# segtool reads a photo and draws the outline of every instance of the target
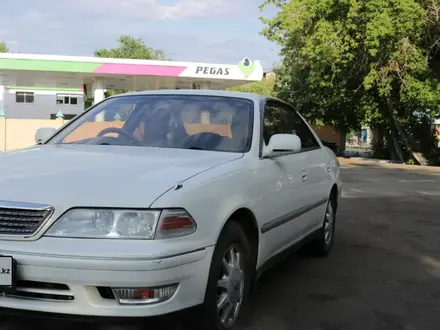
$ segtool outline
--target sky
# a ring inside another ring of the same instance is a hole
[[[260,60],[264,68],[271,68],[278,60],[278,48],[259,34],[263,27],[258,17],[262,15],[266,17],[274,14],[274,9],[270,8],[262,13],[258,8],[262,0],[15,0],[3,1],[0,13],[0,40],[4,40],[12,52],[40,54],[91,56],[96,48],[111,48],[117,46],[117,39],[124,34],[143,39],[148,46],[164,50],[172,60],[235,64],[246,56],[254,60]]]

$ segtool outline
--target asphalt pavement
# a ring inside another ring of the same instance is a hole
[[[369,166],[345,166],[343,170],[344,190],[338,213],[336,243],[332,254],[329,258],[315,259],[294,255],[267,272],[261,279],[252,297],[248,322],[244,330],[440,330],[440,173],[422,170],[407,170]],[[122,330],[145,328],[141,326],[132,327],[74,323],[49,320],[36,320],[0,318],[0,330],[63,328],[63,330],[82,328],[83,329]],[[179,329],[178,323],[160,327],[165,330]]]

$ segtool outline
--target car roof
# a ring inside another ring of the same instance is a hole
[[[251,100],[258,102],[266,99],[271,97],[265,95],[253,93],[237,92],[221,90],[203,90],[181,89],[173,89],[169,90],[152,90],[133,92],[115,95],[110,97],[126,96],[147,95],[189,95],[212,96],[226,97],[237,98],[243,98]]]

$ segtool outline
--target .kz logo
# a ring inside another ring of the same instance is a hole
[[[247,57],[245,57],[238,65],[238,66],[240,70],[247,79],[254,71],[256,67],[255,63],[254,63]]]

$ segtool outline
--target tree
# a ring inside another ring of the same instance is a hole
[[[168,60],[166,55],[163,50],[155,49],[147,46],[141,38],[134,38],[130,36],[121,36],[118,40],[118,47],[113,48],[109,49],[103,49],[105,48],[95,50],[94,54],[96,57],[111,58],[140,59],[149,60]],[[127,92],[121,90],[117,91],[115,90],[105,92],[107,97],[113,95],[122,93]]]
[[[121,36],[118,40],[118,47],[109,49],[99,49],[94,52],[94,55],[98,57],[115,58],[139,59],[152,60],[165,60],[167,59],[166,55],[163,50],[154,49],[145,45],[144,41],[140,38],[137,39],[130,36]]]
[[[339,128],[343,134],[352,129],[359,129],[362,123],[368,124],[382,132],[390,153],[403,162],[407,151],[420,163],[427,163],[420,151],[426,147],[420,144],[421,138],[414,135],[414,125],[423,125],[414,112],[422,112],[426,117],[435,118],[440,112],[440,55],[439,51],[440,29],[438,14],[440,7],[437,0],[293,0],[288,2],[280,0],[268,0],[262,5],[274,4],[280,9],[278,14],[270,19],[262,19],[266,26],[262,33],[269,39],[281,45],[283,61],[279,74],[276,93],[293,103],[310,119],[320,119]]]
[[[241,92],[258,93],[256,94],[272,95],[274,94],[275,78],[270,77],[262,80],[263,81],[249,83],[244,85],[237,86],[232,88],[229,88],[228,90]]]
[[[9,50],[5,42],[4,41],[0,41],[0,53],[5,53],[9,52]]]

